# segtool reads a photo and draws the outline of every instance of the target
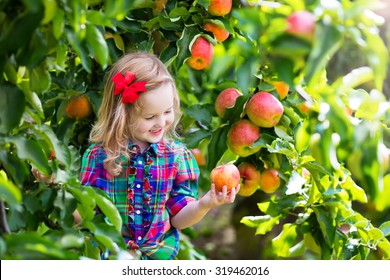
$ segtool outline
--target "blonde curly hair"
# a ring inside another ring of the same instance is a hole
[[[136,77],[135,81],[146,81],[146,91],[154,90],[166,84],[170,84],[173,89],[175,121],[164,136],[164,141],[170,141],[177,138],[176,129],[181,116],[180,102],[174,81],[168,70],[158,57],[152,54],[140,52],[126,54],[113,64],[107,73],[105,79],[105,85],[103,91],[102,103],[99,109],[96,122],[92,128],[90,135],[90,142],[99,144],[103,146],[107,155],[104,165],[107,171],[114,176],[120,175],[122,171],[120,155],[124,155],[128,160],[131,152],[127,150],[128,142],[134,139],[134,132],[138,124],[134,121],[139,113],[142,105],[137,101],[131,104],[126,103],[122,103],[122,95],[114,95],[114,84],[111,78],[120,71],[123,75],[128,71],[135,73]]]

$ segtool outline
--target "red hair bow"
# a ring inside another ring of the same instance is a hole
[[[126,72],[125,76],[124,76],[119,72],[111,79],[114,83],[115,87],[114,88],[114,95],[121,94],[122,92],[122,102],[125,103],[133,103],[137,100],[139,96],[138,93],[141,92],[146,92],[146,87],[145,89],[146,82],[133,82],[136,77],[136,74],[131,72]]]

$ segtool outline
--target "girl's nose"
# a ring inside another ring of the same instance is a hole
[[[157,121],[157,125],[160,127],[164,127],[166,122],[165,118],[166,117],[162,116],[158,118]]]

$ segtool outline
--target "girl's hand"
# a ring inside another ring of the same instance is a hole
[[[55,178],[54,174],[51,174],[50,178],[45,175],[41,173],[37,170],[33,168],[31,169],[32,173],[38,182],[43,182],[49,184],[53,183],[55,179]]]
[[[210,208],[217,206],[218,206],[229,203],[233,203],[238,192],[240,188],[239,184],[236,188],[232,188],[228,193],[226,186],[223,186],[222,192],[217,191],[214,184],[212,184],[209,192],[206,193],[199,201],[199,203],[201,207]]]

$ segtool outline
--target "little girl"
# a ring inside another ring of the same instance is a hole
[[[91,144],[83,156],[81,172],[81,184],[101,188],[112,200],[117,207],[123,221],[122,234],[130,252],[139,251],[144,259],[172,259],[177,255],[179,247],[179,230],[190,226],[201,220],[212,207],[233,202],[239,186],[229,192],[224,187],[222,192],[216,192],[214,184],[202,198],[197,199],[199,168],[190,150],[177,140],[175,129],[181,117],[180,103],[174,80],[163,63],[153,55],[139,52],[126,54],[111,67],[106,77],[102,103],[98,113],[97,121],[92,129],[90,137]]]

